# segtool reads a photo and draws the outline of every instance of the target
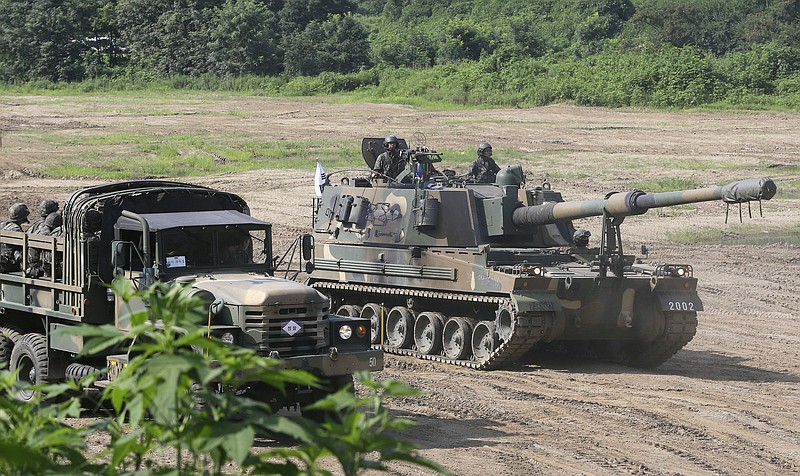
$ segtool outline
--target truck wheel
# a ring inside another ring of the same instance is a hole
[[[65,377],[70,380],[78,381],[93,373],[98,371],[98,369],[90,365],[83,364],[77,363],[72,363],[67,366],[65,370]]]
[[[24,402],[29,402],[35,397],[36,391],[29,386],[37,385],[46,382],[48,378],[48,370],[49,364],[47,342],[45,336],[37,333],[30,333],[24,335],[14,346],[11,356],[11,371],[18,371],[17,380],[22,383],[29,384],[24,388],[17,389],[16,398]]]
[[[9,363],[14,345],[21,337],[21,335],[18,328],[11,326],[2,326],[0,329],[0,369],[5,368]]]

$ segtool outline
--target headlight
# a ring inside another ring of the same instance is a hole
[[[227,332],[223,334],[220,338],[221,341],[226,344],[233,344],[234,340],[234,337],[232,333]]]
[[[346,340],[350,339],[353,333],[353,332],[352,328],[348,325],[345,324],[340,327],[339,328],[339,335],[341,339]]]

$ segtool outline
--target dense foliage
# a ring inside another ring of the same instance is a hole
[[[181,77],[184,84],[212,88],[234,78],[252,78],[243,83],[232,83],[249,90],[259,90],[257,78],[271,77],[266,94],[315,94],[358,90],[366,96],[414,97],[470,105],[490,104],[528,105],[562,101],[615,106],[626,105],[689,106],[719,102],[734,104],[760,102],[797,107],[800,77],[800,0],[235,0],[181,0],[167,3],[154,0],[116,0],[106,1],[0,0],[0,80],[13,84],[41,80],[55,82],[97,80],[116,88]]]
[[[393,417],[384,403],[384,398],[416,395],[415,389],[395,380],[376,381],[366,372],[358,376],[366,391],[362,398],[344,389],[314,404],[317,413],[331,416],[322,422],[278,415],[266,402],[254,400],[239,392],[218,390],[240,388],[243,379],[280,389],[288,382],[314,386],[317,380],[305,372],[279,369],[275,360],[261,358],[249,349],[236,348],[206,337],[204,326],[204,302],[190,295],[190,289],[158,283],[144,292],[134,292],[130,282],[118,279],[112,288],[128,302],[133,299],[149,302],[149,308],[131,314],[131,332],[123,332],[112,326],[82,326],[77,332],[90,339],[83,351],[88,354],[122,344],[131,345],[131,359],[100,396],[97,408],[112,410],[107,417],[97,418],[89,426],[72,426],[67,420],[81,414],[81,400],[74,394],[77,384],[52,384],[40,386],[32,404],[23,404],[15,399],[15,386],[21,385],[9,371],[0,371],[0,474],[107,475],[273,474],[294,475],[329,475],[334,467],[340,474],[355,475],[365,469],[386,470],[388,461],[401,461],[447,474],[443,468],[419,455],[413,447],[395,436],[412,424],[408,419]],[[288,448],[278,443],[257,450],[257,437],[289,442]],[[76,332],[75,328],[62,327],[63,335]],[[83,384],[96,380],[97,374],[85,377]],[[87,441],[95,441],[95,448],[90,448]]]

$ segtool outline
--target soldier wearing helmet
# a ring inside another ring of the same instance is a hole
[[[384,141],[384,152],[378,156],[374,165],[372,174],[372,178],[383,178],[385,182],[389,178],[394,179],[406,168],[406,160],[401,155],[399,147],[399,141],[395,135],[388,135]]]
[[[5,272],[20,271],[22,258],[22,250],[21,246],[3,244],[0,245],[0,272]],[[28,222],[29,211],[27,206],[23,203],[16,203],[9,208],[9,220],[0,223],[0,230],[6,231],[23,232],[21,225]]]
[[[81,240],[89,242],[98,241],[100,240],[100,233],[102,225],[102,215],[100,211],[92,209],[86,211],[81,228]]]
[[[51,273],[52,251],[28,247],[28,267],[25,271],[25,275],[29,277],[38,278],[44,276],[49,276]],[[62,233],[63,218],[60,211],[53,211],[46,216],[36,234],[55,236],[60,236]]]
[[[59,205],[57,201],[47,199],[41,202],[39,209],[40,218],[31,223],[26,233],[31,234],[50,234],[50,230],[45,228],[44,221],[49,214],[59,211]]]
[[[482,142],[478,144],[477,153],[477,157],[470,167],[467,173],[468,180],[478,183],[491,183],[495,182],[497,173],[501,170],[500,169],[492,157],[492,146],[487,142]]]

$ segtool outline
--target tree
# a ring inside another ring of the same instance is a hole
[[[36,79],[45,79],[55,81],[70,81],[83,79],[83,56],[87,49],[83,40],[88,34],[87,22],[81,13],[83,3],[79,0],[58,1],[54,0],[0,0],[0,49],[0,79],[26,81]]]
[[[576,51],[583,56],[597,53],[602,50],[602,42],[617,35],[622,29],[624,23],[634,15],[635,8],[630,0],[591,0],[583,7],[585,16],[582,22],[577,26],[575,35]]]
[[[165,76],[180,74],[198,75],[209,71],[211,35],[213,21],[214,7],[221,3],[214,0],[180,0],[168,5],[158,0],[119,0],[118,13],[121,34],[130,52],[130,59],[133,64],[142,69],[149,69]]]
[[[343,73],[354,72],[361,68],[369,65],[369,47],[366,30],[350,15],[332,15],[329,19],[322,21],[313,21],[301,32],[288,38],[284,59],[285,72],[291,75],[316,75],[324,71]]]
[[[341,15],[352,12],[355,8],[351,0],[286,0],[282,8],[279,13],[279,23],[281,31],[284,35],[291,35],[304,30],[312,21],[320,22],[326,20],[329,16],[338,14]]]
[[[479,59],[483,51],[489,51],[491,43],[489,33],[485,31],[475,22],[471,20],[459,19],[452,19],[446,23],[443,33],[444,37],[437,51],[437,63],[444,63],[454,62],[462,60],[475,60]]]
[[[435,48],[432,40],[423,28],[415,26],[407,26],[398,22],[388,23],[370,38],[370,55],[375,65],[386,66],[428,67],[432,65],[435,54]]]
[[[211,32],[211,45],[210,68],[214,73],[226,76],[235,76],[243,74],[272,75],[282,72],[282,55],[278,43],[277,16],[262,3],[255,0],[229,0],[214,14],[215,26]]]

